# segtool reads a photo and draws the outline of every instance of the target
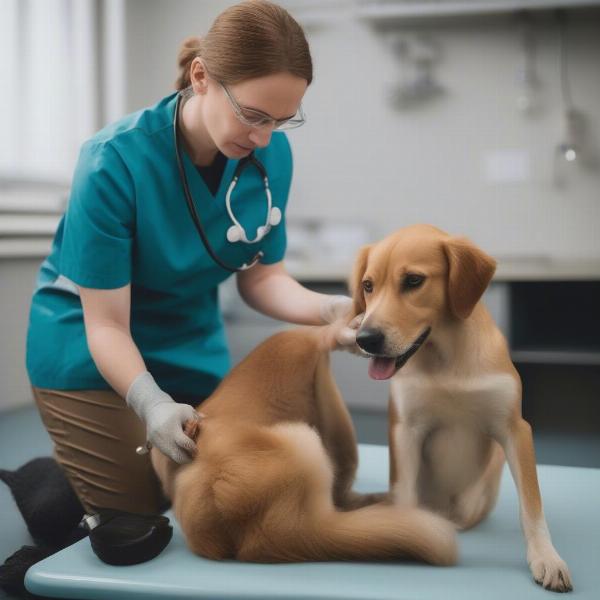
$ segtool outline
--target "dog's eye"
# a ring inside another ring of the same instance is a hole
[[[425,280],[425,276],[417,274],[412,274],[408,273],[405,277],[403,281],[403,290],[411,290],[417,288],[421,286]]]
[[[366,293],[371,293],[373,290],[373,284],[370,280],[366,280],[362,282],[362,284],[363,288]]]

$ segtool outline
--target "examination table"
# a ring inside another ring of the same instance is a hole
[[[173,538],[165,550],[154,560],[136,566],[116,567],[104,564],[94,554],[87,538],[33,566],[27,573],[26,586],[30,592],[52,597],[90,599],[116,598],[123,600],[138,598],[161,599],[275,599],[298,600],[321,599],[386,599],[403,600],[454,599],[458,600],[503,599],[551,599],[556,597],[533,582],[526,560],[526,548],[519,521],[518,499],[509,470],[505,467],[497,506],[488,518],[472,530],[459,534],[460,559],[454,567],[435,567],[412,562],[332,562],[272,565],[209,561],[192,554],[186,547],[180,531],[172,515],[168,513],[174,526]],[[542,466],[538,470],[545,512],[555,547],[570,567],[574,588],[568,598],[600,599],[600,469]],[[388,450],[384,446],[361,445],[359,470],[355,487],[359,491],[386,490],[388,478]]]

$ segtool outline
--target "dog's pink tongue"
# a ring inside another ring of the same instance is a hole
[[[382,380],[389,379],[394,374],[395,368],[395,358],[376,357],[369,360],[369,376],[376,380]]]

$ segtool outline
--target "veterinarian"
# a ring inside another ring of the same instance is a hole
[[[286,272],[283,262],[286,246],[285,209],[292,176],[292,157],[287,137],[278,130],[303,124],[301,101],[313,75],[309,47],[301,27],[282,7],[261,0],[239,3],[220,14],[205,37],[185,40],[179,55],[180,73],[174,94],[103,129],[83,144],[74,175],[68,207],[57,231],[50,256],[42,264],[32,302],[27,343],[27,367],[40,415],[53,441],[56,455],[86,511],[106,506],[134,512],[158,512],[163,499],[148,456],[136,454],[135,448],[148,442],[179,463],[189,461],[196,447],[183,432],[182,423],[199,416],[193,409],[214,390],[231,366],[218,299],[218,285],[236,271],[238,290],[247,304],[270,317],[296,324],[322,324],[343,316],[352,304],[348,297],[318,294],[303,287]],[[340,345],[353,343],[355,335],[348,328],[340,333]],[[146,64],[147,76],[152,76],[153,65]]]

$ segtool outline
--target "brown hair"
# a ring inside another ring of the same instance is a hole
[[[225,84],[232,84],[256,77],[260,77],[280,72],[286,72],[304,79],[310,84],[312,80],[312,63],[308,43],[301,27],[285,9],[265,0],[247,0],[231,7],[222,12],[216,19],[205,38],[191,37],[184,40],[179,53],[178,62],[180,73],[175,84],[176,90],[182,90],[190,86],[190,67],[194,58],[201,57],[211,77]]]

